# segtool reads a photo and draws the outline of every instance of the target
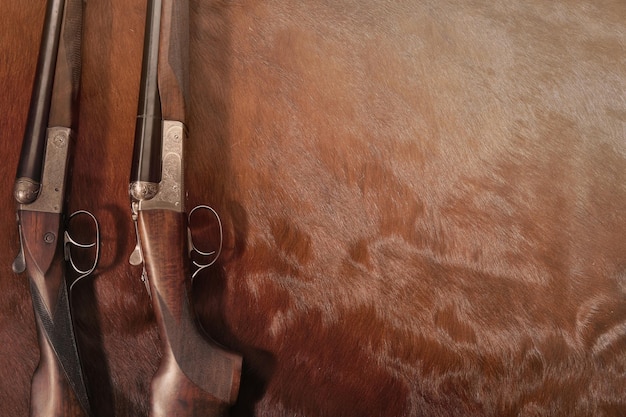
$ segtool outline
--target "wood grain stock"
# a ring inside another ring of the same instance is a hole
[[[65,264],[62,247],[61,216],[55,213],[20,211],[20,220],[23,237],[23,246],[26,264],[26,270],[30,280],[33,303],[35,314],[40,356],[39,363],[33,374],[31,388],[30,417],[80,417],[87,416],[70,385],[46,332],[43,320],[47,320],[52,326],[57,325],[63,326],[72,324],[67,322],[69,310],[67,291],[65,280]]]
[[[186,221],[183,213],[166,210],[145,210],[138,213],[138,226],[143,248],[146,268],[153,298],[153,305],[160,332],[163,356],[160,366],[152,381],[151,394],[151,417],[178,416],[221,416],[235,400],[238,392],[242,358],[223,349],[201,333],[191,312],[187,294],[187,283],[189,279],[189,271],[186,238]]]
[[[40,352],[40,358],[39,363],[33,375],[31,387],[30,417],[86,417],[87,415],[82,408],[67,380],[51,345],[44,333],[40,317],[36,314],[37,333]]]

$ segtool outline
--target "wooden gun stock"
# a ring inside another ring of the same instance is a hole
[[[87,399],[79,363],[73,360],[77,348],[72,337],[66,337],[72,333],[67,284],[65,280],[65,265],[60,215],[55,213],[19,211],[22,234],[22,241],[27,274],[30,280],[32,300],[35,314],[40,356],[39,363],[34,373],[31,388],[31,417],[82,417],[87,415],[83,408],[88,407],[88,403],[81,405],[69,381],[77,381],[79,386],[74,388],[84,395],[83,402]],[[70,365],[66,370],[60,364],[58,356],[64,357]],[[57,339],[57,353],[50,338]]]
[[[54,353],[53,349],[43,333],[41,320],[37,316],[37,331],[40,353],[39,363],[33,375],[31,389],[30,416],[33,417],[37,416],[46,417],[52,416],[79,417],[87,416],[76,397],[65,376]]]
[[[138,213],[138,229],[142,245],[145,265],[153,300],[153,305],[159,329],[162,348],[162,361],[151,385],[151,417],[180,416],[218,416],[223,414],[236,399],[238,391],[242,359],[239,355],[226,351],[209,339],[201,335],[191,311],[187,293],[187,284],[189,280],[189,261],[187,249],[187,227],[184,213],[161,209],[143,210]]]

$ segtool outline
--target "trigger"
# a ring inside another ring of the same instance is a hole
[[[136,266],[140,265],[143,261],[143,259],[140,242],[141,242],[138,227],[137,220],[137,216],[134,211],[132,216],[135,230],[136,241],[136,245],[133,251],[130,256],[129,261],[130,265]]]
[[[140,246],[136,244],[135,248],[131,254],[129,259],[129,263],[134,266],[140,265],[143,261]]]
[[[24,272],[26,268],[25,256],[23,246],[23,240],[21,226],[18,222],[18,229],[20,244],[20,248],[17,256],[12,264],[12,268],[13,272],[19,274]]]
[[[25,262],[25,257],[23,249],[21,245],[20,246],[20,250],[13,263],[12,264],[12,268],[13,272],[19,274],[25,271],[26,267]]]

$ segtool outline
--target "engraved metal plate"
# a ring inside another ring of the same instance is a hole
[[[185,127],[182,122],[164,120],[163,125],[162,171],[162,177],[156,194],[153,198],[139,201],[139,210],[162,209],[166,209],[184,213],[184,174],[183,170],[184,142],[186,135]]]
[[[45,153],[41,187],[38,196],[35,201],[29,204],[19,204],[19,210],[34,211],[54,213],[61,213],[63,209],[68,161],[68,156],[69,144],[72,132],[70,128],[64,127],[53,127],[47,129],[46,149]]]

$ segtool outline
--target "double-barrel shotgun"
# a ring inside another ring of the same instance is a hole
[[[137,245],[131,257],[131,264],[143,264],[142,277],[150,293],[161,340],[162,359],[151,384],[150,416],[154,417],[175,416],[221,416],[237,398],[242,358],[238,355],[222,348],[205,335],[197,325],[189,302],[187,290],[190,283],[190,252],[195,248],[190,242],[184,202],[184,146],[187,139],[186,116],[188,89],[189,6],[187,0],[148,0],[140,90],[133,157],[129,190],[132,214],[136,229]]]
[[[64,210],[70,152],[77,117],[81,67],[82,0],[48,0],[36,72],[14,190],[17,207],[18,228],[20,239],[20,251],[12,266],[16,273],[26,272],[29,279],[40,353],[39,363],[32,376],[30,408],[30,417],[75,417],[92,415],[71,314],[71,291],[75,283],[93,272],[98,261],[100,246],[98,222],[90,212],[79,211],[69,216],[64,216]],[[85,244],[80,243],[68,234],[68,224],[79,217],[86,217],[88,228],[94,233],[94,242]],[[77,246],[86,250],[82,262],[71,254]],[[92,257],[88,267],[84,268],[84,257]]]

